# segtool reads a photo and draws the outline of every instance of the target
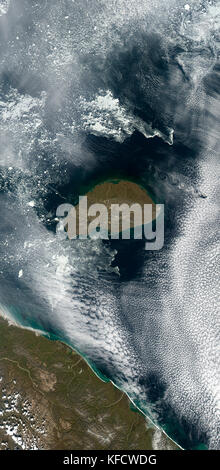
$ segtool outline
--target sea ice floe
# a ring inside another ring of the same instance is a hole
[[[10,0],[1,0],[0,3],[0,17],[7,13],[9,8],[10,2]]]

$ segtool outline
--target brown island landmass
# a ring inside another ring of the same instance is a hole
[[[95,185],[84,194],[87,198],[87,210],[88,214],[87,221],[87,229],[90,223],[95,220],[98,214],[93,215],[89,215],[89,210],[92,205],[101,204],[107,208],[108,218],[108,233],[111,234],[112,225],[116,219],[118,221],[117,212],[114,216],[113,208],[116,204],[122,207],[122,205],[128,205],[130,209],[137,203],[140,207],[140,223],[138,223],[133,211],[125,211],[122,218],[122,212],[119,213],[119,233],[135,227],[140,227],[150,222],[156,218],[156,205],[147,191],[135,182],[124,180],[114,180],[101,182]],[[69,214],[67,219],[65,228],[70,238],[74,238],[79,235],[80,229],[79,230],[80,210],[80,205],[78,202]],[[146,214],[145,209],[146,205],[151,205],[152,208],[149,214]],[[85,221],[85,214],[83,217]]]

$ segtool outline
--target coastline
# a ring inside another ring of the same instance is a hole
[[[95,365],[83,354],[77,349],[74,346],[67,343],[58,338],[40,330],[36,330],[30,327],[26,327],[21,325],[10,319],[4,317],[4,319],[2,320],[0,315],[0,324],[2,321],[7,321],[8,327],[17,328],[23,332],[28,332],[28,334],[33,334],[40,339],[41,338],[48,340],[52,343],[59,343],[70,351],[80,356],[87,365],[91,371],[97,379],[107,385],[111,385],[126,397],[128,401],[128,405],[130,402],[130,411],[131,413],[139,416],[145,420],[146,418],[149,423],[149,429],[155,430],[157,429],[167,438],[170,443],[171,448],[177,449],[177,450],[182,448],[179,445],[167,435],[165,431],[154,423],[150,417],[145,413],[139,407],[124,390],[120,388],[111,380],[107,377],[102,375]]]

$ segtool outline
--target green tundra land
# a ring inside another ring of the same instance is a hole
[[[84,360],[77,353],[61,343],[56,341],[51,341],[30,331],[10,325],[0,317],[0,449],[61,449],[68,450],[93,449],[122,450],[126,449],[137,450],[143,450],[160,448],[165,449],[175,449],[176,447],[168,438],[146,422],[145,417],[131,409],[128,398],[110,383],[104,383],[97,377]]]

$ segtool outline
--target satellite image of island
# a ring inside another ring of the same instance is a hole
[[[0,451],[42,451],[171,451],[172,455],[185,451],[220,450],[219,273],[219,241],[220,63],[220,2],[214,0],[0,0]]]

